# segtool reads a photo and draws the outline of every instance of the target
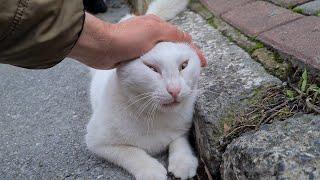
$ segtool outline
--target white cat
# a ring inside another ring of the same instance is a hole
[[[200,61],[195,51],[186,44],[178,43],[163,42],[157,44],[154,48],[140,58],[125,64],[113,70],[92,70],[93,77],[91,87],[91,99],[93,114],[87,127],[86,144],[91,151],[113,163],[122,167],[131,173],[139,180],[167,180],[167,170],[161,163],[151,156],[169,149],[169,162],[168,171],[173,173],[177,178],[186,179],[195,176],[198,164],[198,160],[193,153],[187,138],[192,122],[193,109],[197,93],[197,84],[201,68]],[[150,6],[148,13],[156,14],[165,19],[170,19],[186,7],[188,0],[156,0]]]

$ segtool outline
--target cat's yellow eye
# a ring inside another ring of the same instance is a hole
[[[185,69],[188,65],[188,60],[184,61],[180,66],[179,71],[181,71]]]

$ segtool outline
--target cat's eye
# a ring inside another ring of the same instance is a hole
[[[145,63],[144,64],[153,71],[159,73],[159,72],[155,66]]]
[[[181,71],[185,69],[188,65],[188,60],[184,61],[180,66],[179,71]]]

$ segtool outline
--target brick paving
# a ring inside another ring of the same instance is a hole
[[[219,16],[224,13],[231,10],[246,4],[253,1],[254,0],[199,0],[204,4],[212,11],[214,15]]]
[[[263,32],[264,32],[278,26],[294,20],[303,17],[302,15],[295,13],[291,11],[263,1],[257,1],[230,11],[222,15],[222,18],[229,23],[239,29],[246,34],[252,36],[256,36]]]
[[[320,18],[309,16],[292,22],[269,31],[262,34],[257,38],[262,41],[276,49],[280,50],[280,51],[293,56],[299,59],[315,68],[320,69]]]
[[[273,48],[283,54],[285,54],[292,59],[297,60],[310,67],[311,66],[319,70],[320,70],[320,17],[315,16],[320,14],[320,12],[316,11],[314,16],[307,16],[295,12],[291,9],[308,6],[315,9],[320,8],[320,0],[267,0],[263,1],[251,0],[200,0],[214,15],[219,17],[245,34],[249,36],[257,37],[261,42],[268,46]],[[306,4],[311,2],[311,5]]]

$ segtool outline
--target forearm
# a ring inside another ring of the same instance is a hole
[[[110,29],[112,25],[97,18],[86,12],[86,16],[84,25],[83,30],[76,44],[68,56],[82,63],[91,67],[99,69],[103,69],[103,67],[112,67],[115,62],[111,57],[108,57],[113,53],[107,52],[110,46],[112,39],[111,41]]]

